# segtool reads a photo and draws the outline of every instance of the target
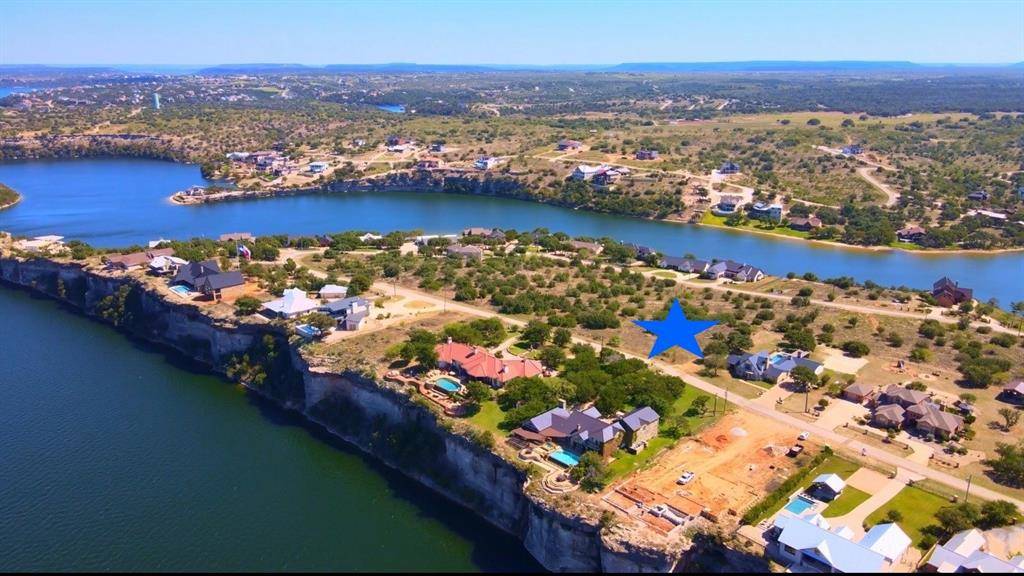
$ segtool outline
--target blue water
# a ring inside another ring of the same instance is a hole
[[[376,106],[377,108],[388,112],[395,113],[405,113],[406,109],[404,105],[392,104],[382,104]]]
[[[579,464],[579,456],[571,452],[561,449],[559,449],[549,454],[549,458],[562,465],[568,467],[573,467]]]
[[[785,506],[785,510],[799,516],[800,515],[813,506],[813,502],[812,502],[800,497],[796,497]]]
[[[32,92],[38,88],[19,86],[14,87],[0,87],[0,98],[3,98],[12,94],[16,94],[27,93]]]
[[[773,274],[814,272],[821,277],[851,276],[859,280],[873,280],[881,284],[927,288],[944,274],[974,289],[979,299],[997,298],[1002,305],[1024,299],[1024,252],[981,255],[917,254],[899,251],[868,251],[816,245],[797,240],[773,239],[743,232],[614,216],[508,199],[421,193],[365,193],[294,196],[184,207],[171,204],[167,198],[173,192],[204,181],[196,166],[141,159],[83,159],[76,160],[0,163],[0,181],[23,193],[23,201],[0,214],[0,229],[26,235],[55,233],[101,246],[123,246],[160,238],[214,237],[226,232],[313,234],[353,229],[385,231],[422,229],[425,233],[455,232],[470,226],[512,228],[529,231],[539,226],[580,236],[605,236],[646,245],[675,256],[690,253],[702,258],[728,258],[751,263]]]
[[[435,385],[450,394],[457,393],[461,388],[460,384],[450,378],[446,377],[442,377],[435,380]]]

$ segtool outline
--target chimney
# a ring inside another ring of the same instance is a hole
[[[559,407],[562,409],[566,409],[567,405],[566,400],[560,398],[558,401]]]

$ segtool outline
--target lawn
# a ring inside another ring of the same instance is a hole
[[[843,458],[837,455],[832,455],[809,473],[799,485],[797,491],[802,492],[808,488],[816,477],[822,474],[835,473],[845,480],[860,468],[859,464]],[[783,498],[775,505],[770,508],[755,521],[755,524],[760,521],[773,516],[788,503],[788,499]],[[847,486],[847,490],[851,489]]]
[[[830,503],[826,509],[822,512],[822,516],[830,518],[842,516],[852,511],[871,496],[867,493],[862,491],[851,486],[846,486],[840,496]]]
[[[498,438],[502,437],[507,433],[499,429],[498,425],[504,420],[505,414],[493,399],[481,403],[479,412],[468,419],[472,424],[481,429],[490,431]]]
[[[902,519],[897,523],[911,539],[915,545],[919,545],[923,537],[922,530],[926,527],[935,523],[935,514],[939,509],[950,505],[949,501],[944,497],[928,492],[913,486],[904,488],[891,500],[867,517],[865,524],[869,526],[885,522],[888,511],[893,509],[898,510],[902,515]]]

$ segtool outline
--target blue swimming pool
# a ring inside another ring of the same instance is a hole
[[[559,449],[549,454],[549,458],[557,463],[566,467],[573,467],[579,464],[579,456],[571,452],[561,449]]]
[[[814,502],[798,496],[791,501],[785,506],[785,510],[799,516],[813,506]]]
[[[449,394],[453,394],[457,393],[461,390],[461,386],[458,381],[457,381],[452,378],[444,376],[437,379],[434,383],[436,387]]]
[[[187,287],[180,285],[176,285],[169,288],[173,292],[174,292],[180,296],[185,297],[189,296],[190,291]]]
[[[295,327],[295,331],[302,336],[308,338],[313,338],[318,337],[322,332],[317,328],[307,324],[301,324]]]

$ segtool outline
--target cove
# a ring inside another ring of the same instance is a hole
[[[1012,301],[1024,299],[1024,252],[988,254],[916,254],[899,251],[868,251],[773,238],[736,231],[622,217],[507,199],[427,193],[370,192],[295,196],[191,206],[175,206],[166,199],[172,192],[204,182],[196,166],[149,160],[114,158],[0,163],[0,180],[23,194],[22,203],[0,213],[0,229],[27,235],[55,233],[101,246],[121,246],[161,238],[184,238],[233,232],[308,234],[356,229],[367,230],[423,229],[427,233],[455,232],[469,226],[489,226],[529,230],[540,226],[574,235],[605,236],[646,245],[672,255],[691,253],[701,258],[728,258],[748,262],[774,274],[813,272],[823,278],[840,276],[923,289],[942,276],[949,276],[972,288],[980,299],[996,298],[1005,308]]]
[[[99,323],[16,289],[0,288],[0,314],[5,319],[0,344],[7,360],[0,374],[0,511],[0,571],[142,571],[243,570],[534,571],[540,569],[519,542],[401,475],[378,464],[295,416],[163,351],[129,339]]]

